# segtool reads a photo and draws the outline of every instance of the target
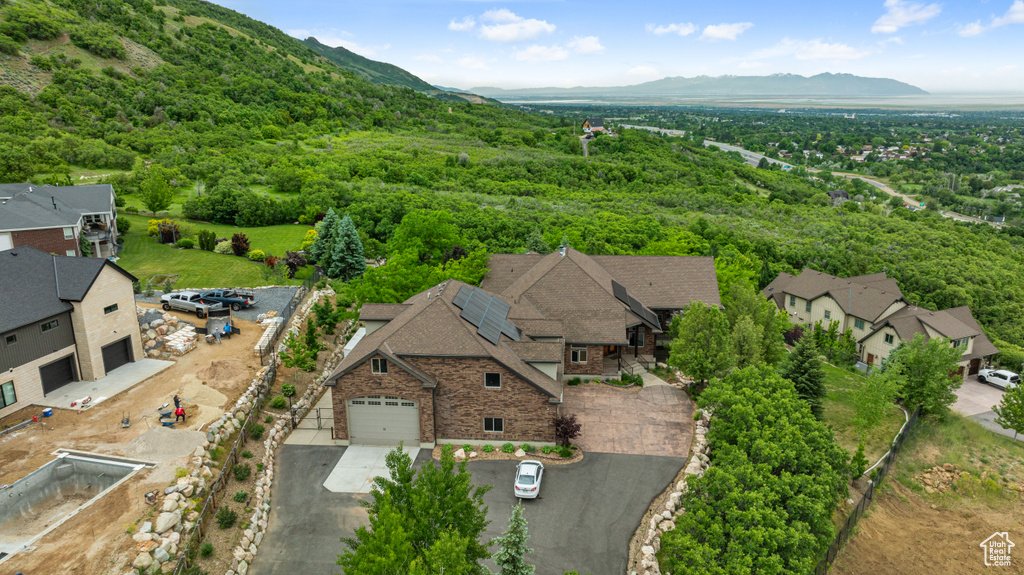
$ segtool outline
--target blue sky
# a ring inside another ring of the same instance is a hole
[[[766,0],[718,2],[668,1],[474,1],[383,0],[334,2],[323,0],[215,0],[221,4],[279,28],[300,39],[310,35],[331,46],[342,45],[364,56],[396,64],[432,83],[463,88],[479,86],[518,87],[629,85],[669,76],[843,73],[899,79],[933,92],[1024,92],[1024,0],[963,0],[940,2],[912,0],[862,0],[858,2]]]

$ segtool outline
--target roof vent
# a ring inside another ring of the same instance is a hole
[[[559,247],[559,253],[561,257],[564,257],[566,254],[566,248],[564,245]]]
[[[57,209],[57,205],[54,197],[52,196],[51,195],[51,200],[53,204],[54,209]]]

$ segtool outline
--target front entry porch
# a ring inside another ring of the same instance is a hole
[[[634,356],[634,348],[626,346],[610,345],[604,346],[603,355],[602,376],[619,376],[623,372],[633,374],[642,372],[654,366],[655,357],[638,353]]]

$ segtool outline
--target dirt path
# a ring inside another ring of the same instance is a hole
[[[0,566],[0,575],[20,570],[26,573],[106,573],[106,568],[124,563],[113,559],[128,550],[131,542],[126,529],[147,510],[155,510],[143,504],[143,494],[152,489],[165,487],[174,476],[174,471],[205,437],[198,429],[220,416],[227,402],[238,396],[252,380],[261,365],[251,352],[262,331],[257,324],[235,319],[242,333],[224,341],[220,346],[200,343],[195,350],[178,359],[175,365],[126,391],[85,411],[55,409],[53,416],[23,430],[0,437],[0,484],[14,482],[53,458],[52,453],[59,447],[125,456],[158,462],[157,468],[142,472],[39,541],[35,550],[19,553]],[[176,393],[186,402],[187,421],[173,429],[162,427],[158,422],[157,407],[170,402]],[[5,422],[20,421],[41,410],[35,406],[9,416]],[[131,428],[121,429],[122,413],[131,410]],[[181,319],[195,321],[194,316],[175,314]]]

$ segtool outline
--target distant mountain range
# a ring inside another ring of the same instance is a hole
[[[332,62],[343,68],[356,73],[374,83],[401,86],[424,92],[437,91],[435,87],[405,70],[394,65],[369,59],[354,53],[343,47],[332,47],[322,44],[314,37],[310,37],[300,42]]]
[[[473,87],[470,92],[498,99],[530,99],[598,97],[625,97],[629,98],[713,96],[722,97],[753,96],[780,96],[791,97],[812,96],[821,97],[882,96],[924,95],[928,93],[915,86],[892,79],[863,77],[850,74],[824,73],[808,77],[794,74],[776,74],[765,76],[724,76],[670,77],[635,85],[605,87],[537,88],[507,90],[493,87]]]

